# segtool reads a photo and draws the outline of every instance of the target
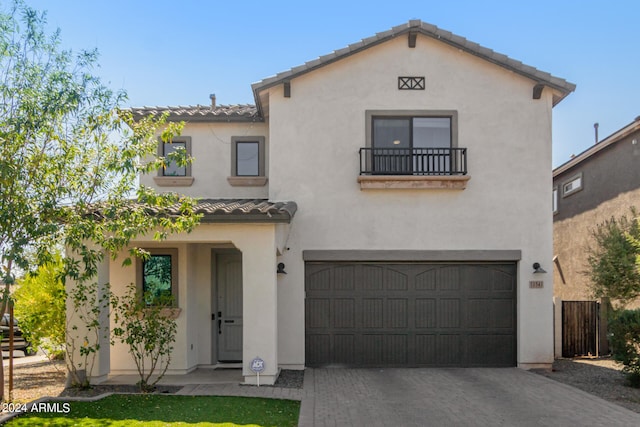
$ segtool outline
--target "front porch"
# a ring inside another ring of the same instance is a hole
[[[278,353],[277,264],[289,231],[289,223],[275,212],[258,212],[254,209],[227,216],[217,213],[205,214],[201,224],[191,233],[172,236],[161,242],[154,241],[151,237],[139,239],[132,244],[150,252],[153,257],[164,258],[163,266],[171,271],[164,277],[171,277],[168,289],[175,301],[177,330],[170,366],[160,384],[208,384],[231,383],[258,384],[257,374],[251,370],[251,361],[257,358],[264,360],[264,369],[260,374],[261,385],[273,384],[279,375]],[[118,342],[109,346],[107,333],[100,344],[91,378],[93,384],[135,384],[139,379],[134,362],[125,345]],[[106,258],[100,267],[98,277],[99,283],[109,282],[114,295],[123,295],[127,286],[134,282],[139,289],[144,289],[146,269],[144,262],[137,262],[130,266],[123,265],[126,251],[115,259]],[[101,323],[106,330],[116,327],[115,320],[105,315]]]

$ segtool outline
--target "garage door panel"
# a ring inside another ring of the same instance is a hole
[[[356,301],[352,299],[341,298],[333,300],[333,309],[330,316],[333,320],[333,327],[338,329],[343,328],[354,328],[356,324],[355,311]]]
[[[383,335],[383,364],[390,366],[406,366],[408,362],[408,337],[405,335],[394,334],[390,335]]]
[[[307,299],[305,304],[306,308],[306,316],[305,314],[307,328],[313,329],[318,328],[330,328],[330,314],[331,299],[327,298],[315,298],[313,299]]]
[[[306,285],[307,291],[325,291],[330,289],[331,283],[331,270],[329,267],[314,265],[307,269]]]
[[[384,281],[386,289],[390,291],[395,291],[399,290],[406,291],[408,288],[408,279],[407,274],[402,273],[392,268],[390,268],[385,271]]]
[[[438,290],[445,291],[460,291],[460,284],[461,280],[460,276],[461,270],[456,266],[445,266],[447,267],[442,267],[436,270],[436,286]]]
[[[380,298],[363,298],[362,303],[362,327],[366,329],[367,328],[383,328],[384,310],[384,299]]]
[[[384,273],[385,269],[383,267],[367,265],[363,265],[361,275],[362,273],[362,289],[365,291],[382,291],[384,288]]]
[[[306,363],[310,366],[316,366],[325,364],[332,358],[331,349],[331,334],[307,334],[305,341],[306,357]]]
[[[435,291],[436,289],[437,277],[437,273],[435,269],[428,270],[430,271],[425,271],[416,275],[415,284],[415,289],[419,291]]]
[[[306,267],[306,361],[308,366],[340,365],[363,366],[515,366],[516,360],[516,263],[381,263],[335,262],[331,263],[307,262]]]
[[[436,334],[416,334],[415,339],[415,364],[419,366],[436,365],[437,355],[436,338]]]
[[[437,324],[437,328],[456,328],[460,327],[460,300],[458,299],[443,298],[438,301],[436,312],[438,321]]]
[[[355,266],[340,266],[333,269],[333,282],[331,288],[337,291],[350,291],[354,290],[356,282],[355,279]]]
[[[495,366],[496,364],[506,366],[515,364],[513,341],[512,337],[508,335],[501,335],[484,334],[480,335],[469,335],[467,340],[468,366]]]
[[[357,363],[356,356],[357,353],[356,348],[356,336],[353,334],[336,334],[334,337],[334,341],[333,346],[336,364],[351,366]]]
[[[462,349],[461,336],[458,334],[444,334],[436,336],[436,352],[436,365],[441,366],[459,366],[462,361]]]
[[[383,366],[384,360],[384,353],[383,349],[384,339],[384,334],[362,334],[362,364],[365,366]]]
[[[505,272],[497,270],[494,270],[493,278],[492,282],[494,291],[505,291],[509,293],[513,292],[515,289],[515,280],[514,282],[513,277]]]
[[[432,328],[436,327],[436,300],[432,298],[427,299],[425,298],[415,299],[415,329]]]
[[[408,303],[406,299],[388,299],[387,302],[386,319],[387,327],[392,328],[407,328],[408,324],[408,312],[407,314]]]

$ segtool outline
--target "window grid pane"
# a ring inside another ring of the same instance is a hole
[[[166,176],[186,176],[186,166],[179,166],[169,159],[168,157],[171,153],[175,152],[178,148],[186,150],[186,142],[174,142],[172,143],[164,143],[164,156],[166,160],[166,164],[163,175]]]
[[[244,141],[236,143],[236,176],[259,176],[259,143],[256,141]]]

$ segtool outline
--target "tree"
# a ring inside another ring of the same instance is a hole
[[[65,302],[65,289],[60,277],[63,265],[62,258],[59,254],[54,257],[54,261],[40,266],[34,274],[29,274],[17,281],[18,287],[13,296],[15,303],[15,313],[20,322],[21,330],[33,348],[40,348],[51,358],[61,354],[65,344],[66,307]]]
[[[46,14],[31,9],[20,0],[16,0],[7,11],[0,12],[0,267],[2,279],[7,285],[0,311],[4,308],[8,287],[19,273],[31,271],[37,266],[52,260],[51,245],[62,243],[67,251],[61,276],[63,283],[75,283],[68,297],[71,304],[92,305],[101,313],[108,309],[108,284],[96,282],[98,266],[107,254],[115,257],[138,236],[154,230],[156,239],[161,240],[171,233],[192,230],[200,218],[194,212],[195,200],[174,194],[160,194],[138,185],[137,176],[166,166],[169,161],[182,165],[190,161],[182,150],[175,150],[167,159],[156,155],[158,129],[162,129],[162,139],[167,143],[181,131],[181,124],[165,123],[165,117],[148,117],[136,122],[130,112],[120,108],[126,100],[126,94],[113,92],[91,73],[98,60],[96,50],[74,52],[60,49],[60,32],[45,34]],[[105,332],[95,321],[92,313],[83,319],[79,314],[75,320],[84,323],[84,329],[68,323],[67,335],[84,358],[93,356],[99,347],[94,338]],[[79,380],[74,359],[67,357],[69,370],[75,382]],[[140,256],[141,250],[130,248],[130,256]],[[98,296],[93,302],[85,298],[92,293]],[[90,368],[85,359],[84,369]],[[0,367],[0,385],[3,378]]]
[[[636,209],[631,208],[630,218],[624,215],[619,218],[613,217],[599,224],[591,233],[593,243],[587,250],[587,261],[588,265],[587,274],[591,282],[591,291],[596,298],[606,297],[616,301],[622,305],[640,296],[640,271],[638,267],[638,257],[640,253],[640,226],[638,222]]]

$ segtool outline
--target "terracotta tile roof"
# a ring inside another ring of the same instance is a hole
[[[263,199],[200,199],[196,208],[195,212],[203,215],[201,222],[205,223],[220,222],[284,222],[289,223],[295,214],[297,207],[296,202],[273,202]],[[175,214],[179,213],[179,205],[175,205]]]
[[[488,61],[529,78],[539,83],[550,87],[560,92],[559,96],[554,97],[554,106],[575,89],[575,84],[569,82],[504,55],[470,41],[465,38],[444,30],[420,20],[410,20],[410,21],[365,39],[301,65],[262,80],[252,85],[255,99],[260,103],[258,93],[263,90],[299,76],[378,44],[382,43],[405,33],[414,32],[433,38]],[[262,109],[258,103],[258,111]]]
[[[134,118],[140,118],[150,115],[159,115],[165,113],[169,113],[168,121],[185,121],[192,122],[205,121],[209,122],[213,121],[226,122],[245,122],[262,121],[262,118],[258,116],[256,106],[251,104],[238,104],[234,105],[219,105],[213,108],[209,105],[181,106],[163,106],[131,108]]]

